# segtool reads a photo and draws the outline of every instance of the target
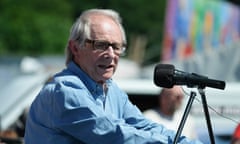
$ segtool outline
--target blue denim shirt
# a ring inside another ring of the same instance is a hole
[[[94,81],[73,62],[68,64],[66,69],[54,76],[52,80],[45,85],[31,105],[27,122],[25,135],[24,139],[26,144],[165,144],[170,143],[174,140],[175,132],[166,129],[161,125],[152,122],[144,118],[140,110],[129,101],[127,94],[120,89],[111,79],[107,81],[107,92],[104,92],[103,87]],[[184,137],[180,138],[180,143],[185,144],[189,143],[194,144],[201,143],[197,141],[191,141]]]

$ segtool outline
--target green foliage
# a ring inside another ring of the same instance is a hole
[[[164,11],[166,6],[165,1],[161,0],[162,1],[157,0],[153,0],[149,1],[145,0],[130,0],[132,1],[126,0],[117,1],[113,1],[111,5],[110,6],[114,8],[118,11],[119,11],[126,25],[125,26],[128,30],[129,31],[136,33],[145,34],[159,33],[161,31],[162,27],[162,23],[164,19]]]
[[[163,23],[165,14],[166,0],[154,0],[150,1],[146,0],[113,0],[115,1],[107,0],[54,0],[0,0],[0,55],[6,54],[23,55],[57,54],[63,54],[69,33],[70,28],[72,23],[81,13],[83,11],[90,8],[108,8],[117,10],[123,19],[123,24],[126,30],[128,38],[136,36],[145,36],[147,39],[147,52],[150,48],[153,54],[157,54],[157,61],[159,56],[162,38]],[[152,57],[147,55],[146,55],[146,57]]]
[[[59,0],[50,0],[52,1],[44,0],[37,0],[33,1],[23,0],[20,1],[16,0],[1,0],[0,5],[0,26],[0,50],[1,54],[7,53],[8,54],[18,54],[37,55],[47,53],[62,53],[65,45],[67,41],[68,31],[69,31],[71,16],[70,18],[71,10],[70,4],[63,0],[59,4]]]

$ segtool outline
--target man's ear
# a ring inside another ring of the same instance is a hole
[[[75,55],[78,51],[79,47],[78,49],[79,44],[75,41],[71,40],[67,43],[69,43],[69,48],[73,55]]]

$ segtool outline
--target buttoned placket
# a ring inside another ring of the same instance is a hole
[[[102,87],[98,85],[97,84],[96,92],[97,96],[96,101],[98,105],[100,105],[104,110],[105,108],[106,95],[106,91],[103,85],[103,87]]]

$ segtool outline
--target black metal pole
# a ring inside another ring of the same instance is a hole
[[[204,109],[205,117],[207,125],[210,138],[211,144],[215,144],[214,136],[212,128],[209,114],[208,107],[206,99],[205,92],[204,90],[199,88],[200,89],[198,89],[201,96],[203,108]]]
[[[179,138],[180,137],[185,123],[188,116],[190,112],[193,101],[196,95],[196,93],[192,91],[186,107],[182,118],[178,129],[175,137],[174,140],[173,144],[177,144],[177,142]]]

